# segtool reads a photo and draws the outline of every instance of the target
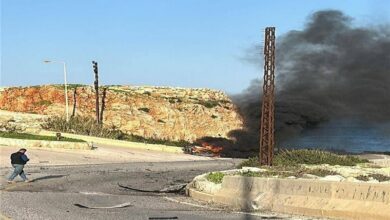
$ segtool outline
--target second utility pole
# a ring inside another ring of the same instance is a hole
[[[94,61],[92,61],[94,74],[95,74],[95,78],[94,85],[95,90],[96,106],[96,119],[98,124],[100,124],[100,118],[99,113],[100,115],[99,106],[99,90],[98,73],[98,63]]]

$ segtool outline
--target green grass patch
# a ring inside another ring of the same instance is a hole
[[[241,173],[242,176],[249,177],[273,177],[278,176],[276,177],[281,177],[285,178],[286,177],[293,176],[293,173],[288,171],[282,171],[266,170],[268,171],[258,172],[249,171]]]
[[[206,176],[206,178],[207,180],[214,183],[218,184],[222,183],[223,177],[226,175],[220,172],[212,172],[210,173]]]
[[[300,178],[304,177],[305,174],[309,174],[321,177],[324,177],[330,175],[339,175],[339,173],[333,171],[322,169],[310,169],[302,167],[287,167],[281,166],[277,167],[273,166],[274,167],[268,167],[267,170],[261,172],[257,172],[249,171],[241,173],[240,175],[248,177],[273,177],[286,178],[292,176],[297,177],[295,178]]]
[[[0,137],[3,138],[23,139],[28,140],[37,140],[54,141],[58,141],[57,139],[57,137],[53,136],[47,136],[37,135],[25,133],[7,132],[0,131]],[[84,140],[62,137],[59,141],[72,142],[85,142]]]

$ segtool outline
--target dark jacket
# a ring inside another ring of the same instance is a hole
[[[11,158],[11,164],[18,164],[25,165],[29,159],[27,157],[24,153],[18,152],[11,154],[10,160]]]

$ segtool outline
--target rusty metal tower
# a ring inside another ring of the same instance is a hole
[[[261,165],[272,165],[272,160],[273,158],[275,141],[274,136],[274,103],[275,97],[274,93],[275,87],[274,82],[275,74],[274,76],[275,64],[275,27],[267,27],[265,30],[264,57],[264,77],[262,105],[261,123],[260,134],[260,148],[259,159]]]

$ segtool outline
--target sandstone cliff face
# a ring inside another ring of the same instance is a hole
[[[163,87],[108,86],[104,116],[104,125],[109,126],[114,126],[127,133],[142,136],[148,138],[192,141],[205,136],[226,137],[229,131],[242,128],[242,121],[232,102],[224,93],[207,89],[191,89]],[[37,86],[35,87],[21,87],[7,88],[0,91],[0,109],[9,111],[34,113],[48,115],[64,115],[65,101],[63,86]],[[95,99],[92,87],[86,86],[80,86],[76,88],[77,93],[76,104],[76,114],[95,116]],[[73,106],[73,85],[68,91],[69,111],[72,112]]]

